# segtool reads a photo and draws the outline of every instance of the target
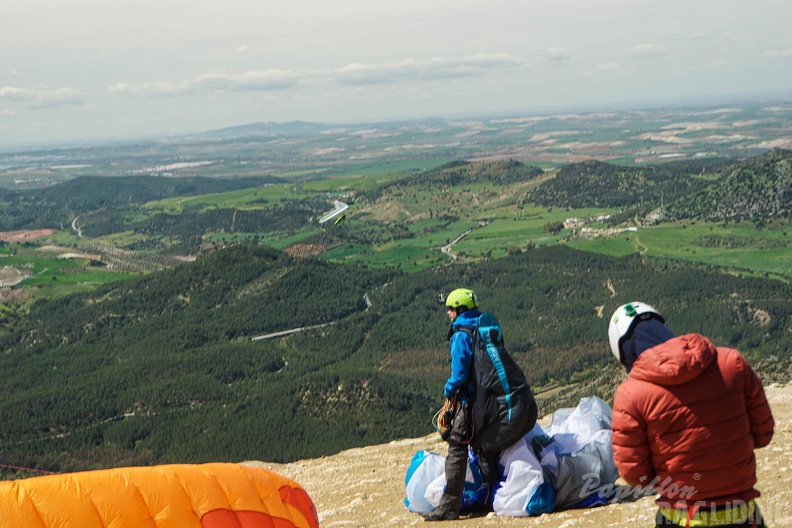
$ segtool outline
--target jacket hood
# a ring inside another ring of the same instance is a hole
[[[716,356],[716,350],[711,341],[699,334],[689,334],[673,338],[643,352],[636,360],[629,375],[630,377],[660,385],[667,386],[681,385],[698,377],[712,363]]]
[[[477,328],[478,319],[481,313],[476,307],[474,309],[466,311],[457,316],[457,317],[451,325],[447,334],[446,340],[450,340],[454,333],[462,326],[472,328]]]
[[[473,308],[475,309],[468,310],[458,315],[454,322],[452,323],[452,327],[457,328],[455,327],[462,326],[471,327],[475,328],[477,325],[478,319],[481,313],[477,308]]]
[[[624,338],[620,340],[621,361],[629,373],[636,360],[644,351],[659,345],[677,336],[663,324],[662,320],[656,317],[651,317],[648,319],[639,321],[633,325],[632,331]]]

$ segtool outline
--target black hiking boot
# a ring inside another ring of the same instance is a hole
[[[453,511],[438,509],[436,509],[429,512],[421,514],[425,521],[438,521],[457,520],[461,517],[458,511]]]

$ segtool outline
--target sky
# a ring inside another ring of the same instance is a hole
[[[689,102],[721,104],[735,98],[771,96],[792,99],[792,1],[783,0],[255,0],[0,0],[0,146],[111,140],[169,136],[259,122],[308,121],[345,124],[436,117],[546,113],[604,108],[653,107]]]

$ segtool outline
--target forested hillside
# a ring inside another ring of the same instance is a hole
[[[585,207],[621,207],[640,206],[644,200],[658,205],[662,194],[666,202],[681,197],[706,185],[707,181],[697,177],[703,173],[711,173],[729,165],[729,161],[720,159],[715,160],[690,161],[638,167],[621,166],[597,161],[590,161],[565,165],[559,169],[555,178],[541,185],[529,195],[529,199],[542,205],[549,206],[578,208]]]
[[[421,268],[435,263],[438,257],[436,236],[450,239],[478,223],[536,218],[552,210],[607,209],[610,225],[658,222],[686,218],[713,220],[744,218],[764,222],[775,217],[789,218],[792,152],[777,150],[745,160],[706,159],[636,167],[592,161],[570,164],[548,171],[512,160],[480,162],[457,161],[429,171],[409,170],[378,181],[363,181],[368,175],[342,183],[288,182],[274,177],[221,178],[169,178],[136,176],[111,178],[82,177],[42,189],[0,193],[0,230],[43,228],[69,231],[75,218],[80,238],[110,238],[124,249],[180,255],[198,253],[204,242],[223,243],[241,239],[255,239],[280,244],[284,239],[311,246],[319,253],[345,244],[366,261],[366,252],[394,241],[419,238]],[[330,200],[341,195],[351,204],[346,225],[335,229],[317,225],[317,219],[331,207]],[[454,222],[463,222],[455,233],[444,233]],[[557,215],[542,224],[560,225]],[[165,200],[189,196],[195,200]]]
[[[275,177],[220,178],[192,177],[174,178],[143,176],[116,177],[112,179],[84,176],[42,189],[23,191],[3,190],[0,196],[0,230],[35,229],[66,225],[76,216],[117,208],[123,208],[165,198],[225,192],[283,181]]]
[[[764,154],[741,161],[718,159],[706,159],[640,167],[627,167],[594,161],[566,165],[558,170],[556,177],[542,184],[530,193],[529,199],[541,205],[572,208],[591,207],[619,207],[629,209],[628,215],[617,216],[616,220],[621,221],[631,217],[641,218],[649,212],[662,206],[667,219],[699,218],[709,220],[747,219],[757,221],[790,216],[792,200],[792,151],[775,149]]]
[[[666,315],[670,328],[679,333],[702,331],[719,344],[738,347],[773,380],[788,377],[792,351],[790,286],[774,281],[737,277],[679,263],[632,257],[616,259],[559,247],[542,248],[471,266],[438,267],[411,274],[293,259],[280,252],[247,243],[215,251],[181,267],[53,301],[39,302],[31,308],[29,320],[0,342],[0,380],[4,396],[0,401],[0,463],[57,471],[160,462],[256,459],[282,461],[319,456],[346,448],[431,432],[431,416],[440,404],[442,383],[447,375],[446,317],[436,295],[464,285],[477,290],[484,309],[494,311],[504,327],[507,345],[536,388],[550,388],[560,381],[609,398],[620,373],[607,349],[607,316],[621,303],[638,299],[650,302]],[[304,331],[253,341],[254,337],[303,327]],[[560,397],[544,402],[544,408],[565,402]]]
[[[773,218],[792,216],[792,151],[776,149],[762,155],[748,159],[724,170],[722,177],[696,192],[681,198],[669,206],[668,210],[670,215],[677,218],[688,218],[695,217],[716,221],[736,219],[745,219],[763,222]]]
[[[153,249],[171,253],[194,253],[204,240],[205,235],[215,233],[228,233],[230,237],[235,233],[244,233],[256,238],[281,233],[288,234],[305,229],[310,223],[310,219],[319,216],[326,208],[325,202],[319,199],[292,200],[288,205],[275,204],[269,207],[245,209],[190,207],[178,213],[158,213],[131,223],[117,217],[118,223],[111,223],[102,218],[106,214],[100,210],[96,215],[89,215],[86,233],[96,236],[131,229],[137,235],[143,237],[143,241],[130,244],[130,249]]]
[[[374,199],[382,193],[391,189],[400,189],[430,185],[434,186],[438,190],[465,184],[468,185],[486,182],[495,186],[503,186],[528,181],[544,173],[540,168],[511,160],[483,163],[475,163],[460,161],[447,164],[436,169],[401,179],[391,184],[382,186],[376,191],[369,193],[369,199]]]
[[[107,182],[82,177],[47,189],[4,193],[0,209],[4,229],[39,226],[61,229],[60,238],[72,240],[84,259],[102,259],[103,237],[149,258],[177,252],[200,254],[195,262],[110,284],[78,286],[87,292],[5,306],[0,361],[0,463],[57,471],[160,462],[256,459],[288,461],[429,432],[448,367],[447,320],[435,297],[460,285],[474,288],[505,329],[507,346],[526,371],[546,411],[593,393],[609,399],[622,373],[607,351],[607,316],[621,303],[641,299],[661,309],[675,332],[701,331],[720,344],[740,348],[768,380],[790,380],[792,312],[786,255],[791,152],[778,150],[742,161],[698,160],[657,166],[627,167],[590,161],[547,171],[514,161],[450,163],[433,170],[410,170],[378,180],[365,176],[329,182],[272,183],[273,179],[228,179],[119,177]],[[607,242],[639,247],[621,259],[560,246],[573,237],[563,221],[581,208],[593,230],[607,231],[599,215],[624,228],[658,209],[662,199],[661,221],[683,218],[728,219],[728,211],[755,224],[731,232],[716,226],[682,225],[690,245],[675,255],[699,254],[714,263],[727,249],[765,259],[772,252],[779,269],[733,267],[730,274],[711,265],[647,257],[666,231],[645,229]],[[32,243],[24,242],[4,249],[4,258],[39,284],[63,285],[76,276],[59,259],[43,257]],[[350,202],[349,219],[338,225],[318,225],[315,220],[341,195]],[[440,249],[462,234],[470,252],[454,262]],[[747,277],[748,271],[771,269],[776,281]],[[81,273],[104,273],[91,262],[76,269]],[[265,246],[264,241],[282,244],[284,252]],[[492,258],[494,246],[509,249]],[[79,235],[68,224],[76,218]]]

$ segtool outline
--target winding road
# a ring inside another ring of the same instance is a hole
[[[336,322],[334,321],[332,322],[305,327],[301,327],[278,332],[263,335],[254,337],[251,338],[251,341],[255,341],[283,336],[302,331],[325,327],[332,325]]]
[[[451,252],[451,247],[460,241],[464,237],[473,231],[472,227],[458,236],[452,241],[444,246],[440,248],[441,253],[448,255],[454,262],[458,257],[455,253]]]
[[[81,230],[78,226],[77,222],[79,218],[79,216],[78,216],[73,219],[71,224],[72,230],[76,232],[78,238],[83,238],[83,236]]]
[[[300,327],[268,334],[252,337],[250,341],[255,341],[279,337],[306,330],[321,328],[335,324],[336,321],[315,325],[304,327]],[[368,293],[367,291],[364,295],[366,306],[365,311],[368,311],[372,306]]]
[[[330,322],[328,323],[291,329],[253,337],[250,340],[255,341],[273,338],[285,336],[294,333],[302,331],[325,327],[333,324],[336,322]],[[441,253],[448,255],[453,263],[457,258],[457,255],[451,251],[451,247],[457,243],[463,238],[472,232],[475,229],[471,228],[456,237],[454,240],[440,248]],[[372,306],[367,292],[364,297],[367,306],[365,311],[368,311]],[[73,229],[77,230],[76,225],[76,217],[72,224]]]

